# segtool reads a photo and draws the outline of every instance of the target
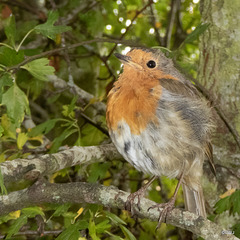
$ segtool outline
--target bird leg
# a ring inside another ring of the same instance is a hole
[[[168,213],[171,212],[174,207],[175,202],[176,200],[177,194],[179,190],[181,184],[183,180],[184,174],[184,170],[181,174],[180,178],[177,185],[173,195],[170,200],[166,203],[163,203],[154,205],[148,209],[148,211],[153,208],[158,208],[159,212],[161,207],[162,211],[161,210],[160,215],[158,220],[158,224],[156,228],[157,229],[159,228],[162,222],[166,222],[166,218]]]
[[[140,200],[145,194],[147,189],[157,177],[155,176],[153,177],[142,187],[137,191],[133,193],[132,193],[129,195],[125,204],[125,209],[131,212],[132,215],[134,215],[134,210],[133,206],[135,198],[137,197],[138,199],[137,205],[139,211],[140,209]]]

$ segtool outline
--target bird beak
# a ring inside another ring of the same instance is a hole
[[[126,64],[130,66],[134,67],[140,70],[141,69],[143,68],[138,64],[133,61],[132,60],[130,56],[123,55],[118,53],[113,54],[124,64]]]

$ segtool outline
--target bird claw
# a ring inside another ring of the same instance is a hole
[[[139,191],[129,194],[129,197],[128,195],[127,200],[125,204],[125,209],[130,212],[134,217],[135,213],[134,206],[134,202],[135,198],[138,198],[137,204],[136,205],[139,211],[140,211],[140,201],[141,197],[143,197],[145,193],[146,192],[141,189],[137,190]]]
[[[171,212],[174,207],[175,199],[171,198],[173,199],[168,200],[170,201],[166,203],[157,204],[152,206],[148,208],[148,212],[150,209],[157,208],[160,213],[160,215],[158,219],[158,224],[156,228],[156,231],[159,227],[160,228],[162,222],[166,222],[166,218],[169,213]],[[160,210],[161,208],[161,212]]]

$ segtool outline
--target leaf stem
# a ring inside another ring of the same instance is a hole
[[[14,48],[9,45],[4,43],[0,43],[0,47],[1,45],[9,48],[13,50]]]
[[[24,37],[16,49],[17,53],[18,52],[26,38],[31,34],[29,33],[31,33],[36,29],[32,29],[29,31],[28,32]]]

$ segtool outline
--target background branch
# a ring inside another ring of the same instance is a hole
[[[48,78],[55,88],[59,90],[63,91],[68,89],[79,97],[84,105],[88,105],[91,100],[95,99],[94,95],[91,94],[82,89],[75,84],[73,84],[69,85],[67,82],[60,78],[55,75],[52,75],[48,77]],[[96,111],[97,111],[96,114],[103,115],[105,114],[106,110],[106,106],[104,103],[100,102],[97,101],[97,102],[91,104]]]
[[[173,27],[175,22],[176,16],[177,11],[180,5],[181,1],[177,0],[172,0],[171,3],[171,10],[169,14],[169,19],[167,28],[166,35],[164,39],[165,40],[164,43],[165,43],[164,46],[168,48],[170,48],[171,39],[172,35]]]
[[[150,9],[151,17],[150,15],[151,24],[153,27],[155,31],[155,36],[157,41],[159,45],[159,46],[163,46],[164,44],[164,40],[160,35],[159,30],[156,25],[157,21],[156,22],[156,17],[154,11],[154,6],[152,5],[150,5]]]
[[[119,40],[114,39],[100,38],[96,38],[94,39],[88,40],[77,43],[63,47],[58,48],[40,53],[41,54],[34,55],[26,58],[25,60],[18,64],[9,68],[8,67],[8,71],[16,71],[22,66],[36,59],[38,59],[46,56],[53,55],[62,51],[72,49],[85,45],[98,42],[105,42],[118,44],[122,44],[133,47],[140,47],[144,45],[140,44],[136,44],[135,42],[126,40],[118,39]]]

